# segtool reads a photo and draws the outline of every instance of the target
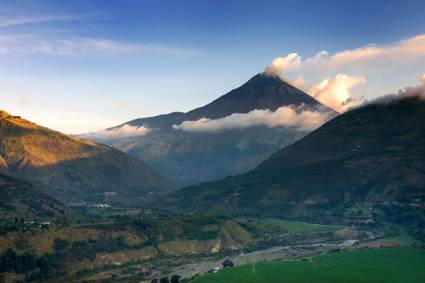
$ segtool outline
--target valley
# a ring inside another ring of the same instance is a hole
[[[186,111],[133,119],[111,127],[95,130],[80,134],[67,134],[40,125],[18,115],[0,111],[0,283],[46,282],[85,283],[237,283],[321,282],[376,283],[425,282],[425,124],[425,74],[419,86],[409,87],[394,94],[360,102],[350,96],[349,90],[354,85],[367,82],[364,78],[339,74],[333,79],[325,79],[318,85],[309,87],[302,76],[295,80],[283,76],[277,72],[282,66],[314,64],[329,55],[322,53],[305,61],[295,53],[276,59],[262,72],[203,106]],[[135,47],[118,48],[108,40],[98,46],[128,51]],[[108,99],[106,95],[88,105],[91,111]],[[114,101],[113,107],[123,107],[124,103]],[[80,124],[93,123],[80,118]],[[107,114],[113,122],[114,112]]]
[[[424,258],[423,251],[425,247],[423,173],[424,127],[418,117],[425,112],[424,102],[416,96],[398,98],[386,104],[372,104],[341,114],[292,144],[276,152],[249,172],[178,189],[166,182],[157,171],[136,158],[111,147],[51,130],[4,112],[0,116],[0,151],[2,158],[0,178],[0,282],[205,282],[305,282],[313,278],[318,282],[347,279],[343,282],[401,282],[400,272],[410,272],[410,282],[421,282],[425,277],[418,269]],[[223,133],[208,141],[217,144],[222,137],[231,137],[235,142],[249,132],[266,140],[273,140],[267,133],[287,137],[280,129],[255,127],[239,131],[233,130],[227,134]],[[401,265],[394,275],[382,273],[383,268]],[[172,162],[167,161],[168,165],[184,170]],[[376,265],[377,258],[389,257]],[[190,169],[197,174],[204,168]],[[183,141],[197,136],[191,133],[191,138],[182,136]],[[367,268],[374,263],[373,272]],[[221,166],[225,163],[215,160]]]
[[[116,282],[138,282],[175,275],[188,279],[200,274],[204,274],[221,265],[224,260],[229,258],[237,265],[267,260],[299,258],[349,246],[355,241],[368,239],[368,233],[362,230],[337,226],[318,225],[298,222],[283,222],[278,219],[235,219],[205,215],[183,216],[166,216],[152,212],[148,213],[111,215],[106,207],[99,217],[89,216],[81,217],[69,222],[53,221],[33,224],[23,220],[18,220],[9,231],[4,231],[0,237],[0,259],[3,279],[7,282],[15,277],[31,281],[53,282],[58,279],[65,282],[102,282],[107,279]],[[22,261],[28,262],[22,266]]]

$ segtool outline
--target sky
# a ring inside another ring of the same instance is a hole
[[[425,1],[362,0],[356,1],[279,1],[187,0],[93,1],[89,0],[49,1],[0,1],[0,109],[66,133],[83,133],[110,127],[133,119],[178,111],[186,111],[206,104],[245,82],[257,73],[265,71],[279,75],[328,105],[341,112],[358,102],[395,92],[407,86],[416,86],[425,70]]]

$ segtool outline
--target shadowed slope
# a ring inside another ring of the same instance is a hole
[[[58,201],[37,188],[35,188],[30,184],[21,180],[0,173],[0,219],[2,221],[16,217],[30,219],[49,219],[65,217],[71,215],[71,211]]]
[[[255,169],[245,174],[185,188],[165,197],[161,203],[166,206],[186,211],[209,211],[224,214],[238,214],[242,213],[270,215],[328,221],[337,219],[354,222],[376,221],[381,216],[377,211],[386,211],[386,215],[404,223],[409,223],[416,226],[424,225],[425,175],[425,124],[423,120],[425,113],[425,102],[415,99],[407,99],[384,105],[369,105],[349,112],[337,117],[299,141],[277,152]]]

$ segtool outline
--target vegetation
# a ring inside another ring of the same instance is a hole
[[[343,226],[327,225],[314,224],[305,222],[293,221],[287,221],[279,219],[273,218],[275,219],[259,219],[255,221],[260,223],[264,225],[268,225],[273,226],[282,227],[292,233],[302,233],[323,232],[334,232],[347,228]]]
[[[180,262],[188,255],[195,257],[210,255],[222,256],[234,249],[241,249],[249,245],[254,236],[240,226],[237,221],[227,218],[204,215],[190,216],[180,216],[146,219],[139,215],[123,216],[117,215],[104,218],[81,220],[83,222],[41,227],[23,226],[23,228],[6,232],[0,236],[0,260],[1,268],[0,273],[11,272],[25,275],[27,281],[43,278],[67,278],[75,276],[80,277],[84,275],[86,271],[100,271],[104,268],[118,265],[124,267],[131,264],[169,260],[176,263]],[[135,273],[145,274],[147,268],[143,267]]]
[[[255,169],[242,174],[183,188],[164,197],[158,204],[179,212],[207,212],[232,216],[245,215],[267,217],[281,217],[287,219],[317,223],[353,225],[371,228],[382,227],[386,222],[395,223],[403,227],[412,235],[420,239],[425,239],[425,192],[424,188],[425,178],[425,125],[421,117],[425,110],[425,101],[414,97],[410,99],[401,99],[384,105],[372,104],[349,111],[333,119],[305,137],[275,153]]]
[[[277,283],[281,282],[300,283],[324,283],[333,282],[356,283],[376,283],[380,282],[393,283],[421,283],[425,281],[425,250],[421,249],[407,248],[401,248],[399,249],[373,249],[365,250],[345,251],[317,256],[308,260],[269,262],[261,262],[256,264],[224,269],[215,274],[209,274],[190,281],[192,283],[236,283],[240,282],[247,283]]]

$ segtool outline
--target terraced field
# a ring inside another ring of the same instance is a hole
[[[336,253],[331,253],[297,261],[285,261],[265,262],[237,267],[224,269],[215,274],[210,274],[190,280],[190,283],[235,283],[239,282],[248,283],[326,283],[333,282],[356,283],[402,283],[406,282],[413,283],[425,283],[425,250],[412,248],[397,248],[395,249],[383,249],[349,250]]]

